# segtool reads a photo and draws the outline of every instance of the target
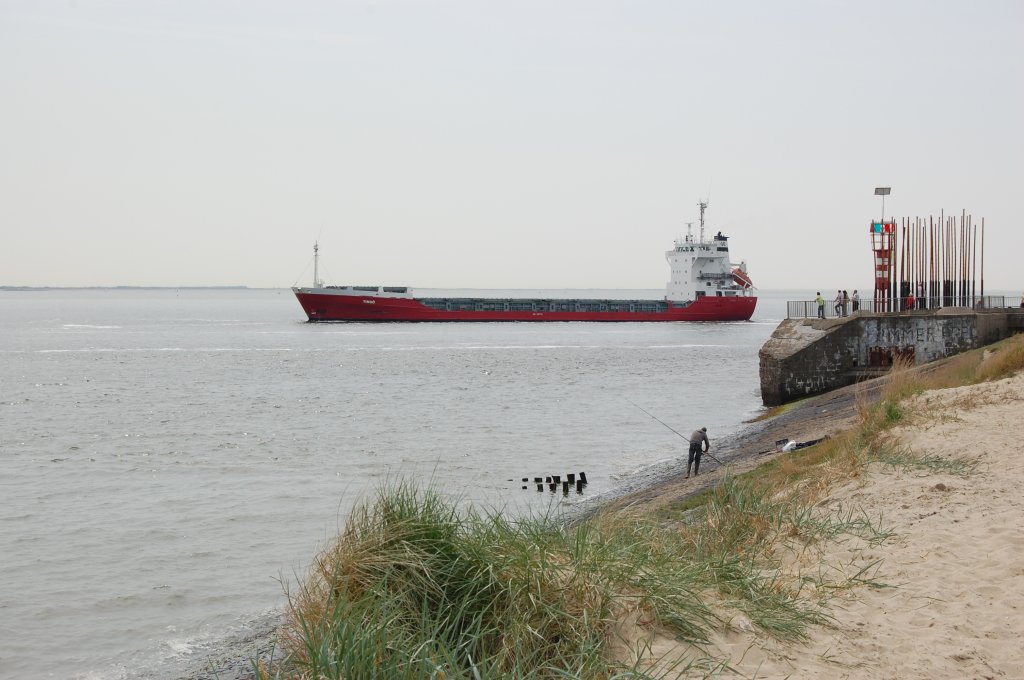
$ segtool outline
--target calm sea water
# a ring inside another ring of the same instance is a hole
[[[289,290],[59,290],[0,293],[0,663],[0,676],[14,678],[102,678],[171,677],[210,640],[283,602],[283,583],[293,583],[318,549],[337,532],[353,503],[389,479],[416,479],[474,503],[516,513],[580,499],[521,489],[521,477],[586,471],[588,496],[612,489],[624,475],[645,465],[685,453],[680,439],[629,403],[633,401],[684,434],[706,424],[712,439],[734,431],[760,410],[757,352],[785,314],[785,302],[808,294],[763,293],[752,322],[712,324],[308,324]],[[621,297],[660,297],[660,291],[618,291]],[[609,295],[608,291],[571,291],[572,295]]]

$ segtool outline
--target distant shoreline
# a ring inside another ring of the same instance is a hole
[[[0,291],[12,292],[68,290],[251,290],[248,286],[242,285],[207,286],[134,286],[130,285],[108,286],[15,286],[5,285],[0,287]]]

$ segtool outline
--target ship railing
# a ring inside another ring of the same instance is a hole
[[[810,318],[841,318],[858,312],[866,312],[874,314],[901,314],[949,308],[962,308],[976,310],[1013,308],[1017,306],[1016,300],[1003,296],[935,296],[911,299],[883,298],[878,300],[871,298],[866,299],[862,298],[856,306],[852,300],[844,304],[837,304],[834,299],[825,299],[824,309],[819,309],[818,303],[814,300],[787,301],[787,319]]]
[[[364,293],[396,293],[407,294],[410,292],[408,287],[376,286],[363,286],[341,285],[329,285],[322,287],[325,289],[350,291]]]
[[[689,241],[682,241],[676,240],[674,243],[674,250],[680,252],[695,252],[702,251],[709,252],[728,251],[728,247],[725,242],[707,241],[699,241],[695,240]]]

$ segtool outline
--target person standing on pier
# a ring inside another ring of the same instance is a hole
[[[689,440],[689,447],[688,462],[686,478],[690,478],[690,470],[692,465],[694,477],[699,474],[699,467],[702,453],[707,452],[710,447],[709,441],[706,434],[707,428],[703,427],[693,432]]]
[[[825,301],[821,294],[820,290],[816,296],[815,301],[817,304],[818,314],[818,318],[825,319]],[[1022,296],[1022,307],[1024,307],[1024,296]]]
[[[837,294],[834,303],[834,309],[837,316],[841,316],[843,301],[843,294],[841,289],[837,290]]]
[[[852,311],[854,312],[859,311],[860,305],[860,298],[857,290],[855,289],[853,292],[851,300],[852,300]]]

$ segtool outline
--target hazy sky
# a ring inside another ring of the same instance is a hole
[[[327,282],[435,287],[661,288],[669,275],[663,253],[698,215],[698,200],[710,197],[709,226],[730,235],[733,260],[747,260],[754,282],[761,288],[867,288],[873,275],[867,225],[882,212],[875,186],[891,186],[886,215],[970,214],[986,218],[986,289],[1022,289],[1024,251],[1024,2],[1006,1],[573,1],[372,0],[355,2],[0,0],[0,285],[309,285],[312,243],[319,238]]]

